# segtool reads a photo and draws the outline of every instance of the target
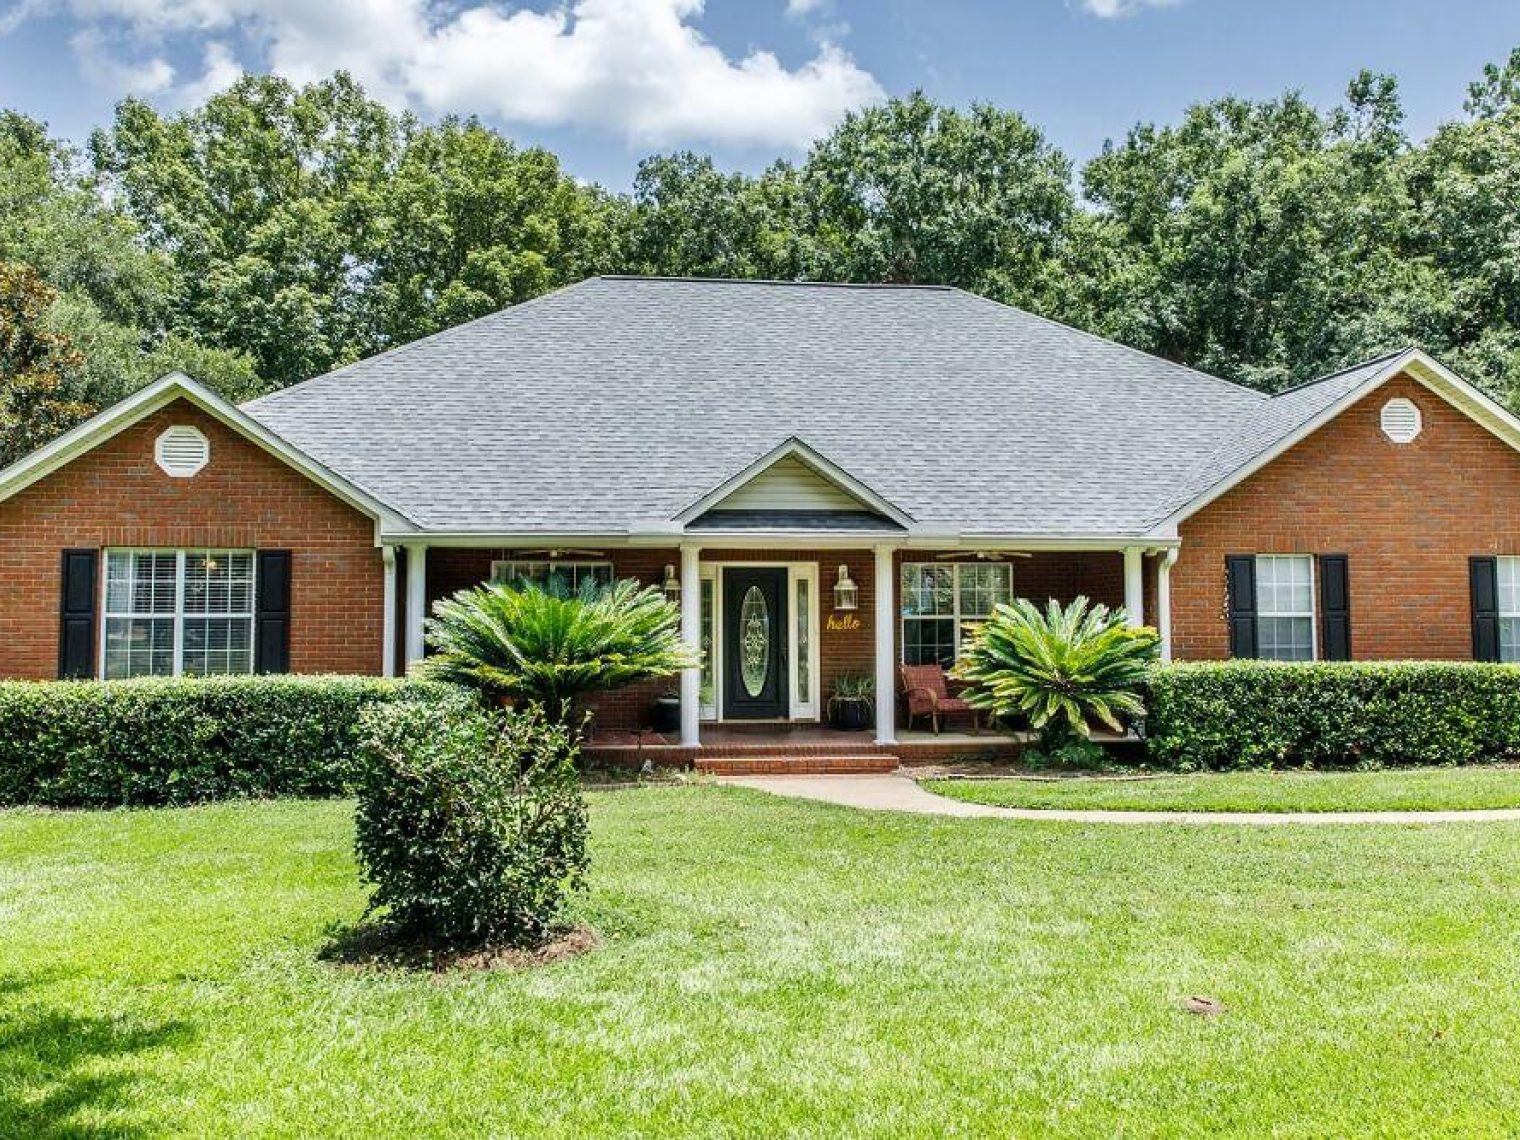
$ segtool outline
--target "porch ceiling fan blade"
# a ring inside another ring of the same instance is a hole
[[[582,555],[598,557],[605,557],[605,551],[592,549],[573,548],[541,548],[517,550],[512,552],[517,555],[524,556],[540,555],[551,559],[555,559],[565,555]]]
[[[1029,552],[994,550],[970,550],[939,553],[936,558],[940,560],[962,560],[966,559],[983,560],[1001,560],[1011,558],[1029,558],[1034,556]]]

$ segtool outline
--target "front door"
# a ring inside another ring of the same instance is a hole
[[[786,694],[787,660],[787,632],[786,611],[788,574],[786,568],[753,568],[729,567],[724,569],[723,590],[724,675],[723,695],[724,719],[784,719],[788,714]]]

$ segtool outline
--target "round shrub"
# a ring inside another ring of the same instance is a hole
[[[361,726],[361,763],[356,842],[362,873],[374,887],[369,911],[381,911],[406,934],[443,945],[468,946],[491,942],[527,945],[542,941],[554,926],[569,892],[581,886],[587,865],[587,812],[576,771],[577,745],[573,728],[546,718],[538,708],[502,715],[461,699],[438,703],[398,705],[366,711]]]

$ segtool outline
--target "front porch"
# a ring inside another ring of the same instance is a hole
[[[1016,597],[1067,601],[1081,594],[1157,625],[1167,637],[1169,551],[1139,547],[995,549],[990,546],[921,546],[900,538],[863,545],[859,536],[818,534],[806,548],[791,534],[794,545],[781,545],[776,538],[723,536],[722,545],[643,546],[629,542],[545,549],[492,544],[409,545],[393,566],[387,599],[393,606],[397,673],[422,654],[422,617],[436,600],[485,581],[556,575],[570,583],[630,578],[660,587],[680,606],[683,637],[704,650],[704,665],[675,678],[641,684],[595,697],[588,761],[621,767],[686,766],[701,761],[788,758],[799,763],[833,760],[930,762],[955,759],[1012,759],[1026,742],[1022,735],[972,727],[967,717],[955,716],[933,734],[924,716],[909,726],[902,691],[902,666],[954,662],[966,623],[987,616],[995,604]],[[864,730],[837,729],[835,696],[850,686],[864,689]]]

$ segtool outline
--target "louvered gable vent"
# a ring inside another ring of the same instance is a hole
[[[1419,435],[1422,429],[1422,417],[1419,408],[1410,400],[1403,398],[1393,398],[1383,405],[1380,416],[1381,431],[1392,441],[1399,444],[1409,443]]]
[[[187,478],[195,475],[208,464],[210,448],[208,439],[201,431],[191,425],[176,425],[169,428],[158,437],[155,450],[157,464],[168,475],[178,478]]]

